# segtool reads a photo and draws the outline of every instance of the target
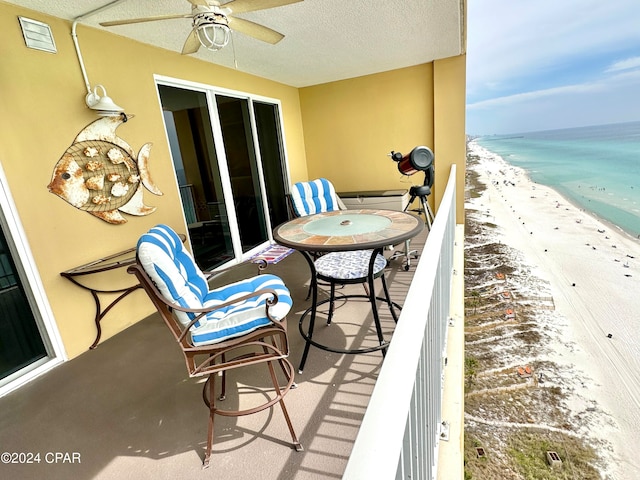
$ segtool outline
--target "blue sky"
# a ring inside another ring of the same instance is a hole
[[[640,120],[640,0],[468,0],[467,77],[467,134],[514,133],[565,128]]]

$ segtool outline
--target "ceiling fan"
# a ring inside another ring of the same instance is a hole
[[[263,25],[244,19],[233,16],[233,14],[249,12],[273,8],[299,2],[304,0],[232,0],[221,5],[219,1],[209,0],[187,0],[192,6],[191,13],[166,15],[102,22],[99,24],[106,27],[181,18],[192,18],[192,29],[185,42],[182,51],[183,55],[196,53],[201,45],[211,50],[218,50],[227,45],[232,30],[274,45],[284,38],[284,35]]]

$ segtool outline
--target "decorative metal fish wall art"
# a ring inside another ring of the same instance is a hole
[[[78,135],[56,164],[48,190],[78,209],[85,211],[111,224],[122,224],[127,222],[120,212],[138,216],[147,215],[155,211],[156,207],[146,206],[143,202],[143,187],[156,195],[163,195],[151,178],[148,168],[148,161],[152,144],[148,142],[142,146],[137,156],[131,146],[116,135],[116,129],[125,121],[134,115],[103,117],[86,126]]]

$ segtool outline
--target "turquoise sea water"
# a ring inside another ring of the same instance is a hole
[[[640,238],[640,122],[625,123],[499,136],[480,137],[476,141],[479,145],[500,156],[510,164],[525,169],[533,181],[553,188],[575,204],[616,225],[636,238]]]

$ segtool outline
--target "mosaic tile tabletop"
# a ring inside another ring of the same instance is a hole
[[[342,210],[311,215],[294,219],[279,226],[274,231],[274,237],[277,243],[300,250],[325,251],[337,251],[379,247],[398,244],[420,233],[424,227],[424,223],[421,218],[404,212],[372,209],[361,209],[359,210]]]

